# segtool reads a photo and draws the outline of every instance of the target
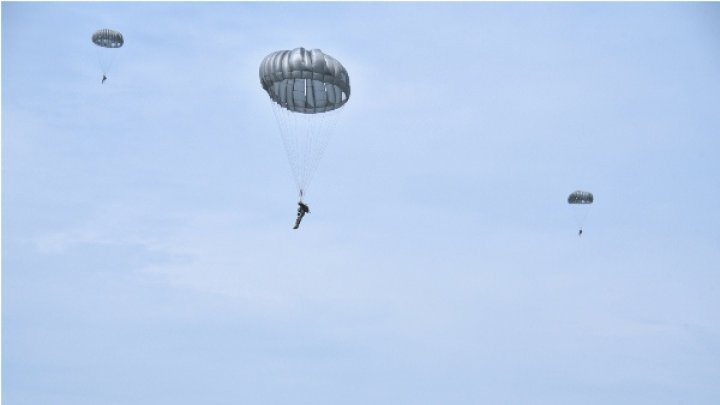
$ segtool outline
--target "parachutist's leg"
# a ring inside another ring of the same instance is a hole
[[[296,219],[295,226],[294,225],[293,229],[298,229],[303,217],[305,213],[303,212],[298,212],[298,214]]]

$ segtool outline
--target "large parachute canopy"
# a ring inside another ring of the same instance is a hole
[[[121,33],[110,29],[101,29],[92,34],[92,42],[97,45],[101,47],[108,48],[119,48],[123,46],[124,42],[123,37]]]
[[[290,51],[286,50],[273,52],[262,60],[260,68],[260,78],[263,88],[268,94],[272,100],[290,111],[310,114],[326,112],[342,107],[348,100],[350,95],[350,86],[348,73],[339,61],[317,49],[308,50],[301,47]]]
[[[592,204],[594,199],[592,192],[583,191],[577,190],[579,191],[575,191],[568,196],[568,204]]]
[[[301,200],[307,189],[331,136],[340,110],[347,102],[350,96],[350,84],[348,72],[339,61],[317,49],[308,50],[300,47],[292,50],[282,50],[274,52],[265,57],[260,65],[259,72],[260,82],[270,99],[288,157],[299,191]]]

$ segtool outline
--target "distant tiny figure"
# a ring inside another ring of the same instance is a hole
[[[105,84],[104,83],[107,79],[106,75],[104,73],[103,75],[101,84]]]
[[[581,237],[583,232],[583,230],[581,229],[579,229],[578,236]]]
[[[295,225],[292,229],[298,229],[301,222],[303,218],[306,213],[310,213],[309,206],[304,203],[301,201],[299,202],[298,203],[299,207],[297,212],[297,216],[296,220]]]

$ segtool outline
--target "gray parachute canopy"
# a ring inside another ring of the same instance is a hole
[[[579,191],[575,191],[568,196],[568,204],[592,204],[594,199],[592,192],[583,191],[577,190]]]
[[[308,114],[322,113],[340,108],[348,101],[350,94],[350,85],[348,73],[339,61],[317,49],[307,50],[301,47],[291,50],[276,51],[265,57],[261,63],[259,71],[262,87],[276,103],[290,111]]]
[[[92,42],[97,45],[101,47],[108,48],[119,48],[123,46],[124,42],[123,37],[121,33],[113,30],[107,29],[101,29],[92,34]]]

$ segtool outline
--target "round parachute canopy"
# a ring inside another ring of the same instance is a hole
[[[97,45],[101,47],[108,48],[119,48],[123,46],[124,42],[123,37],[121,33],[113,30],[107,29],[101,29],[92,34],[92,42]]]
[[[592,192],[583,191],[577,190],[579,191],[575,191],[568,196],[568,204],[592,204],[594,199]]]
[[[348,101],[350,94],[350,86],[348,73],[339,61],[317,49],[307,50],[300,47],[292,50],[284,50],[274,52],[264,58],[260,66],[259,73],[262,86],[273,101],[289,111],[308,114],[322,113],[340,108]]]

